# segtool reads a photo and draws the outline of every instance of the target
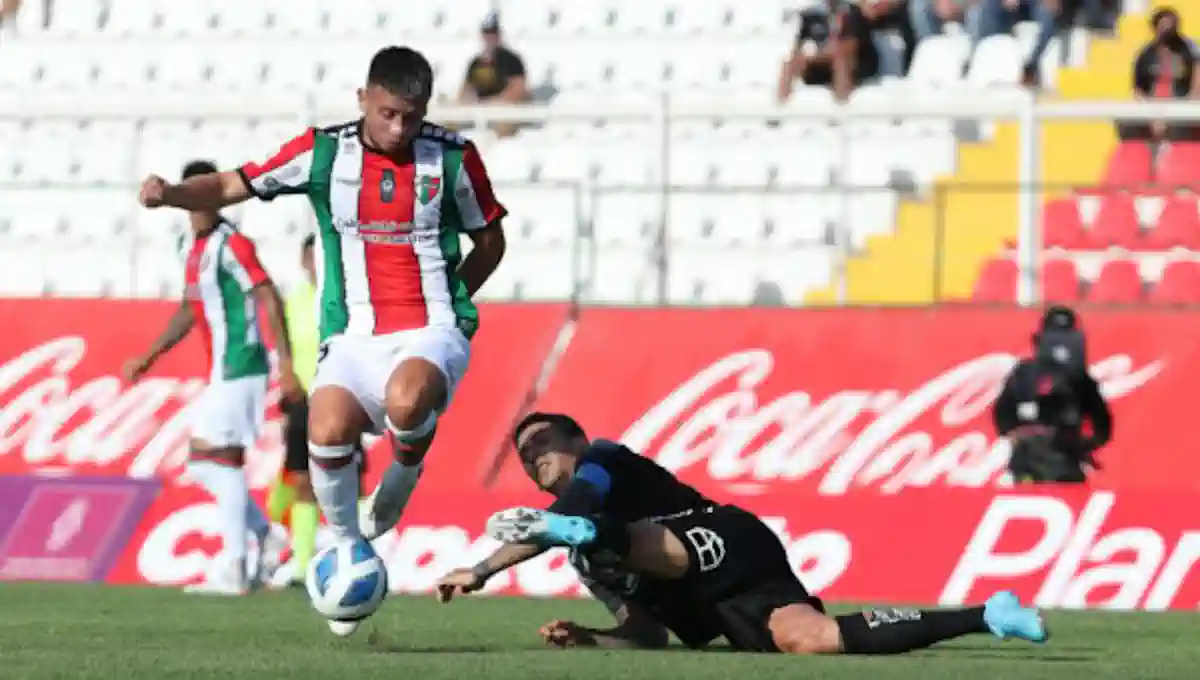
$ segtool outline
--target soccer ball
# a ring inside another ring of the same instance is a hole
[[[355,540],[341,540],[320,552],[309,564],[306,576],[306,588],[314,609],[327,619],[345,622],[359,621],[372,615],[381,605],[386,596],[388,587],[386,566],[367,541],[360,538]]]

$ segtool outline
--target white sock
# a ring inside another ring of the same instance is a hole
[[[313,491],[319,505],[331,528],[339,537],[352,538],[361,538],[358,523],[357,505],[359,496],[358,458],[353,458],[350,463],[338,468],[329,469],[310,462],[309,469]],[[353,444],[342,447],[321,447],[310,443],[309,448],[314,458],[321,459],[339,458],[352,455],[355,450]]]
[[[219,529],[224,544],[222,554],[225,561],[244,564],[246,555],[246,542],[249,496],[247,483],[243,471],[239,468],[208,461],[199,461],[189,464],[189,473],[216,499]]]
[[[423,461],[414,466],[408,466],[394,460],[385,471],[380,483],[379,498],[386,498],[388,502],[398,504],[402,514],[416,486],[423,471]]]

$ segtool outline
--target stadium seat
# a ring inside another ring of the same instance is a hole
[[[1084,247],[1087,240],[1087,235],[1084,230],[1079,212],[1078,204],[1074,198],[1048,200],[1043,207],[1042,225],[1043,231],[1043,246],[1049,248],[1055,247],[1059,248],[1074,249]]]
[[[1089,290],[1088,297],[1089,301],[1101,303],[1128,303],[1137,302],[1142,299],[1144,285],[1136,262],[1129,260],[1111,260],[1104,264],[1097,279]]]
[[[963,71],[970,54],[970,45],[966,35],[935,35],[922,40],[917,46],[907,79],[914,84],[931,85],[956,85],[961,83]]]
[[[1003,34],[986,37],[975,48],[965,82],[969,85],[979,87],[1014,86],[1020,83],[1022,66],[1025,61],[1021,46],[1015,37]]]
[[[1163,152],[1159,163],[1157,180],[1159,185],[1169,188],[1179,189],[1184,188],[1195,190],[1200,189],[1200,143],[1185,143],[1178,142],[1168,145]]]
[[[534,301],[557,300],[569,299],[573,291],[576,264],[570,252],[559,248],[540,249],[525,248],[515,250],[506,256],[500,268],[509,267],[515,280],[514,292],[517,299]]]
[[[1088,235],[1088,245],[1093,248],[1101,249],[1113,246],[1130,248],[1136,246],[1140,239],[1140,227],[1133,199],[1129,196],[1121,194],[1103,196],[1097,215]]]
[[[1150,290],[1149,301],[1167,304],[1195,304],[1200,303],[1200,264],[1190,260],[1168,262],[1164,267],[1159,283]]]
[[[667,302],[671,304],[724,304],[743,305],[749,303],[752,298],[757,278],[757,260],[753,251],[724,251],[706,247],[700,250],[692,248],[677,248],[670,251],[668,262]],[[722,270],[722,276],[714,277],[709,273]]]
[[[768,194],[763,202],[764,220],[764,245],[771,248],[780,247],[793,247],[798,244],[815,244],[827,242],[827,233],[832,233],[834,216],[841,208],[840,196],[824,191],[809,190],[804,192],[787,192]]]
[[[1149,247],[1159,249],[1180,247],[1192,249],[1200,248],[1200,215],[1195,197],[1173,196],[1166,201],[1156,223],[1156,227],[1147,233],[1146,242]]]
[[[1148,144],[1141,142],[1122,142],[1117,146],[1109,160],[1102,184],[1108,189],[1117,190],[1136,189],[1151,184],[1153,180],[1152,153]]]
[[[647,249],[624,249],[602,248],[595,253],[594,268],[589,276],[584,277],[587,286],[582,292],[585,302],[604,304],[644,304],[658,301],[659,274]]]
[[[658,219],[661,209],[658,204],[660,197],[642,192],[611,192],[600,195],[594,205],[593,238],[600,247],[612,246],[648,249],[656,241]]]
[[[1042,297],[1048,302],[1071,303],[1076,302],[1080,296],[1080,283],[1075,264],[1073,261],[1065,259],[1052,259],[1044,262],[1041,279]]]
[[[978,302],[994,302],[1007,303],[1015,301],[1016,293],[1018,270],[1016,263],[1007,258],[991,260],[984,264],[975,285],[973,299]]]
[[[0,250],[0,282],[5,296],[24,297],[40,297],[46,292],[45,278],[48,273],[48,267],[44,260],[45,248],[41,244],[19,243],[6,239]],[[0,226],[5,219],[0,215]]]
[[[100,28],[102,18],[109,10],[108,3],[97,0],[73,0],[69,3],[57,2],[44,4],[50,11],[49,21],[45,31],[48,36],[61,37],[73,37],[94,35]],[[30,6],[43,3],[25,3],[22,12]]]

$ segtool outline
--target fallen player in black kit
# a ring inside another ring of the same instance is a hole
[[[698,648],[723,635],[736,650],[806,654],[890,654],[906,652],[965,635],[990,633],[1000,638],[1017,638],[1039,643],[1048,638],[1039,612],[1022,606],[1011,592],[995,593],[984,606],[950,610],[874,610],[839,616],[826,615],[822,601],[807,592],[790,568],[784,548],[776,535],[756,516],[735,506],[716,503],[674,477],[668,470],[618,444],[604,440],[590,441],[576,422],[566,415],[534,413],[519,422],[513,436],[524,468],[536,485],[557,497],[547,510],[516,508],[497,513],[488,521],[487,533],[506,544],[474,567],[455,570],[438,582],[438,596],[445,603],[458,594],[480,590],[491,576],[554,547],[570,548],[572,564],[596,597],[607,605],[619,624],[608,630],[589,629],[569,621],[553,621],[541,629],[546,642],[560,646],[659,647],[667,644],[669,630],[690,647]]]

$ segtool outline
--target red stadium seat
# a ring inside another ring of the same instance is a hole
[[[1006,258],[990,260],[982,268],[974,290],[973,299],[978,302],[1014,302],[1016,295],[1017,273],[1017,266],[1012,260]]]
[[[1138,268],[1137,263],[1129,260],[1112,260],[1105,264],[1090,291],[1088,297],[1089,301],[1107,303],[1120,303],[1141,301],[1143,294],[1143,283]]]
[[[1119,195],[1113,194],[1103,198],[1087,240],[1092,248],[1103,249],[1111,246],[1134,247],[1141,238],[1140,227],[1133,198],[1127,195]]]
[[[1149,297],[1151,301],[1166,304],[1195,304],[1200,303],[1200,265],[1193,261],[1172,261],[1165,266],[1159,284],[1152,289]]]
[[[1146,233],[1146,246],[1157,249],[1165,249],[1177,247],[1192,248],[1200,248],[1200,213],[1195,199],[1181,196],[1175,196],[1168,198],[1159,217],[1155,228]]]
[[[1138,189],[1152,182],[1152,155],[1149,144],[1142,142],[1124,142],[1117,147],[1110,158],[1103,182],[1104,186],[1109,189]]]
[[[1045,262],[1042,272],[1041,282],[1043,297],[1047,302],[1064,303],[1072,303],[1079,300],[1079,281],[1075,265],[1071,260],[1053,259]]]
[[[1162,186],[1170,188],[1185,188],[1196,189],[1200,188],[1200,143],[1193,142],[1171,143],[1163,152],[1159,162],[1157,183]]]
[[[1086,237],[1077,203],[1073,198],[1048,200],[1043,207],[1043,228],[1044,248],[1057,247],[1069,249],[1076,249],[1085,247]]]

